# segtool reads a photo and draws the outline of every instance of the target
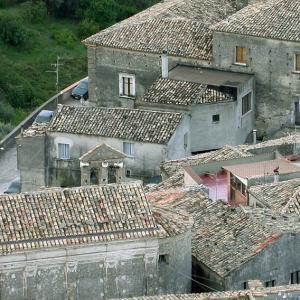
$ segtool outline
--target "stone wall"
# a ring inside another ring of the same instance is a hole
[[[250,261],[246,262],[238,269],[230,273],[231,274],[225,278],[225,286],[227,290],[238,290],[243,289],[244,282],[255,279],[262,281],[264,283],[267,281],[275,280],[275,286],[290,284],[291,273],[300,270],[300,258],[299,254],[300,248],[300,236],[297,234],[284,234],[281,238],[268,246],[267,248],[254,256]]]
[[[98,145],[104,143],[122,152],[123,152],[123,140],[118,139],[95,136],[80,135],[57,133],[49,133],[49,150],[50,186],[79,186],[81,181],[79,158],[88,151]],[[164,161],[167,157],[167,146],[163,145],[147,143],[134,142],[134,157],[128,157],[124,159],[125,167],[125,174],[128,169],[131,173],[131,177],[138,178],[157,176],[160,175],[160,163]],[[71,160],[57,160],[57,143],[65,143],[70,144],[70,150]]]
[[[111,107],[134,107],[135,99],[143,96],[146,89],[150,87],[156,79],[161,76],[161,58],[159,54],[144,53],[135,51],[129,51],[118,49],[98,47],[96,48],[88,48],[89,92],[89,97],[91,102],[97,102],[98,106]],[[119,73],[126,73],[135,75],[136,81],[136,98],[125,98],[119,96]],[[177,57],[169,56],[169,69],[171,69],[179,63],[194,65],[200,64],[207,65],[207,62],[199,61],[192,59],[188,59]]]
[[[168,293],[186,293],[190,291],[190,282],[188,278],[191,274],[191,238],[190,231],[180,236],[166,239],[153,239],[123,242],[112,242],[108,244],[97,244],[88,246],[59,248],[44,250],[29,251],[25,253],[18,253],[0,257],[0,299],[12,300],[33,299],[43,300],[48,299],[77,299],[102,300],[112,298],[117,298]],[[168,255],[168,263],[161,262],[160,255]],[[178,275],[184,273],[188,277]]]
[[[46,178],[47,167],[46,152],[46,141],[45,136],[37,136],[35,137],[28,137],[22,138],[20,137],[16,139],[17,145],[17,154],[18,168],[20,172],[21,188],[21,192],[35,190],[40,187],[47,185]]]
[[[300,93],[300,74],[294,73],[294,56],[296,52],[300,52],[300,43],[297,43],[267,39],[231,34],[215,32],[213,43],[213,65],[217,68],[235,72],[240,72],[254,74],[256,79],[256,109],[257,119],[256,123],[258,131],[260,137],[271,134],[285,125],[294,123],[295,106],[294,102]],[[235,65],[235,46],[241,46],[247,48],[247,66]]]

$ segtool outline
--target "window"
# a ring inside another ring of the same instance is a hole
[[[243,282],[243,288],[244,290],[248,289],[248,282]]]
[[[299,284],[300,282],[300,271],[296,271],[292,273],[291,274],[291,278],[290,283],[293,284]]]
[[[271,280],[266,282],[265,283],[265,287],[274,287],[276,282],[274,281],[276,280]]]
[[[246,65],[246,49],[245,47],[241,47],[237,46],[236,49],[236,56],[235,63],[239,64]]]
[[[212,117],[212,122],[214,123],[218,123],[220,120],[220,115],[218,114],[214,115]]]
[[[300,72],[300,53],[296,54],[295,55],[295,70],[296,72]]]
[[[167,254],[163,254],[165,255],[159,255],[159,260],[158,261],[160,264],[165,263],[165,264],[169,264],[169,255]]]
[[[123,74],[119,74],[119,95],[125,97],[134,97],[135,95],[135,75]]]
[[[187,149],[188,145],[188,133],[185,133],[184,136],[184,149]]]
[[[134,156],[134,145],[133,143],[123,142],[123,151],[126,155],[130,156]]]
[[[242,98],[242,115],[246,114],[248,112],[252,109],[251,99],[252,97],[251,98],[251,93],[248,94]]]
[[[127,169],[126,172],[126,177],[131,177],[131,170]]]
[[[69,144],[65,144],[59,143],[58,146],[58,159],[70,159],[70,153]]]

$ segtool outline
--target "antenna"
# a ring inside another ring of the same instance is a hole
[[[59,56],[57,56],[56,62],[55,64],[51,64],[51,66],[55,68],[55,70],[49,70],[45,72],[51,73],[55,73],[56,75],[56,94],[58,94],[59,88],[59,67],[64,65],[62,64],[60,64],[60,60],[63,58]],[[56,107],[58,104],[58,96],[56,99]]]

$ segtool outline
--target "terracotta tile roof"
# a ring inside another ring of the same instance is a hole
[[[232,101],[235,99],[229,94],[224,93],[212,88],[208,88],[207,85],[196,83],[191,82],[174,80],[170,79],[163,79],[161,78],[156,81],[146,92],[140,102],[165,104],[182,105],[200,104],[221,102],[228,101]]]
[[[49,125],[49,123],[33,123],[30,127],[23,131],[22,136],[23,137],[28,137],[41,136],[45,136],[46,130]]]
[[[221,202],[213,202],[208,199],[207,195],[195,189],[184,189],[163,190],[147,194],[147,198],[152,202],[178,209],[182,209],[190,213],[194,219],[194,226],[192,230],[192,250],[193,256],[219,275],[223,277],[243,264],[265,249],[271,244],[276,242],[285,233],[300,233],[299,216],[280,214],[267,209],[250,209],[246,210],[240,207],[233,208]]]
[[[92,36],[82,42],[89,46],[104,46],[145,52],[160,53],[167,49],[170,55],[188,57],[205,60],[210,60],[212,56],[212,33],[208,26],[216,23],[224,18],[231,13],[235,12],[234,1],[226,0],[225,5],[218,0],[166,0],[138,14]]]
[[[0,253],[4,254],[16,251],[22,251],[30,249],[105,242],[120,240],[171,236],[185,231],[193,224],[187,214],[173,212],[169,209],[163,214],[164,208],[155,208],[151,209],[141,186],[134,184],[124,184],[122,185],[109,185],[64,189],[47,189],[40,192],[5,195],[0,195],[0,215],[1,219],[0,228]]]
[[[300,293],[300,284],[292,284],[294,285],[279,286],[266,288],[262,287],[249,290],[233,291],[215,292],[195,294],[176,294],[178,295],[173,294],[165,295],[149,296],[134,298],[124,298],[119,300],[209,300],[218,299],[222,300],[247,299],[264,298],[268,299],[268,296],[276,295],[277,296],[279,292],[284,293],[294,293],[292,292]]]
[[[230,172],[234,175],[246,179],[261,178],[265,176],[273,176],[275,168],[279,168],[279,174],[283,174],[300,173],[300,168],[284,159],[276,159],[272,160],[257,162],[242,164],[233,165],[229,166],[223,166],[223,170],[224,169]]]
[[[300,179],[294,179],[281,182],[262,185],[254,186],[250,187],[249,192],[252,195],[265,207],[269,208],[275,211],[289,213],[295,213],[300,214]]]
[[[170,176],[179,171],[186,166],[196,166],[210,162],[215,161],[224,161],[232,159],[254,156],[257,153],[264,153],[274,151],[282,146],[291,145],[300,145],[300,134],[293,134],[281,138],[270,140],[253,145],[225,146],[219,150],[213,151],[191,156],[177,160],[171,160],[166,162],[162,164],[161,168],[166,174],[166,175]]]
[[[215,161],[224,161],[232,159],[247,157],[253,156],[254,155],[244,150],[237,147],[228,146],[224,146],[223,148],[218,150],[204,153],[177,160],[173,160],[163,163],[162,168],[166,173],[170,176],[180,170],[186,166],[195,166]]]
[[[79,107],[63,106],[50,123],[48,130],[54,132],[58,132],[102,136],[135,141],[162,144],[166,144],[171,138],[182,118],[182,114],[177,113],[121,108],[107,108],[85,107]]]
[[[274,39],[300,42],[300,11],[299,0],[269,0],[267,1],[257,1],[257,3],[250,5],[234,14],[225,20],[213,27],[213,30],[230,33]]]

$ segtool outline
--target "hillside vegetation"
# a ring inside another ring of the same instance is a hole
[[[158,1],[154,0],[54,0],[36,1],[0,0],[0,57],[1,61],[0,76],[0,139],[24,118],[34,109],[56,93],[56,74],[48,71],[53,71],[57,56],[61,57],[60,79],[58,89],[61,89],[86,76],[87,72],[86,50],[80,41],[90,35],[136,13]]]

